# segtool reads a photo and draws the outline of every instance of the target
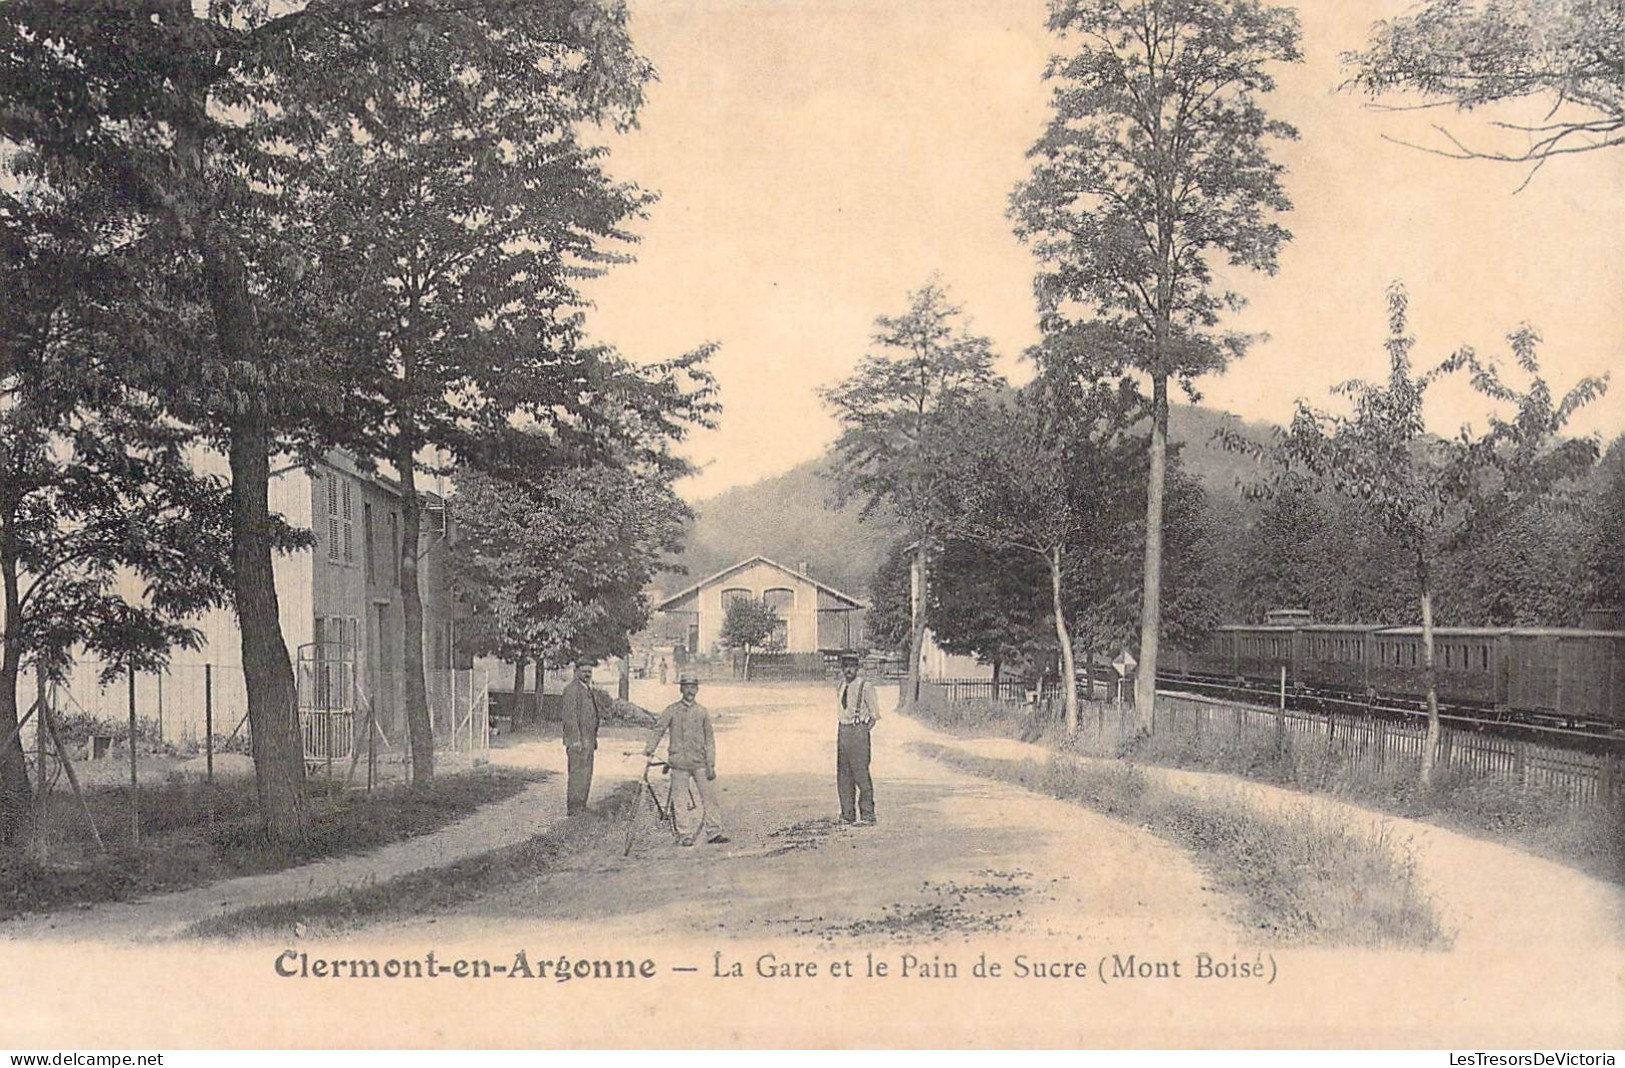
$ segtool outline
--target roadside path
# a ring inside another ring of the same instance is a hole
[[[398,841],[371,851],[319,861],[275,872],[223,880],[196,888],[131,900],[29,915],[0,924],[0,941],[83,940],[145,943],[173,939],[194,923],[243,908],[305,899],[366,885],[416,871],[444,866],[464,858],[520,842],[541,832],[563,818],[565,785],[565,754],[555,738],[492,751],[493,763],[553,771],[554,775],[544,782],[532,784],[513,798],[485,806],[462,819],[430,833]],[[593,797],[604,797],[626,777],[615,761],[600,759]],[[624,741],[606,733],[605,742],[612,750]]]

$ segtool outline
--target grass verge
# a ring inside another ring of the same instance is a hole
[[[1394,771],[1378,776],[1367,763],[1351,764],[1320,746],[1278,746],[1273,731],[1248,729],[1238,737],[1226,731],[1195,732],[1185,717],[1159,717],[1157,731],[1137,743],[1133,758],[1145,764],[1225,773],[1293,789],[1322,793],[1388,814],[1423,820],[1463,833],[1514,846],[1609,881],[1625,885],[1625,814],[1599,805],[1572,805],[1559,791],[1440,769],[1431,789],[1424,790],[1412,774]],[[1068,737],[1058,723],[1038,720],[1024,710],[988,701],[952,703],[931,695],[915,706],[914,715],[938,730],[964,737],[1006,737],[1041,743],[1062,754],[1089,757],[1117,756],[1123,734],[1110,711],[1098,719],[1093,705],[1083,711],[1078,733]]]
[[[0,859],[0,920],[28,913],[126,900],[149,894],[188,889],[231,877],[268,873],[327,858],[357,853],[442,828],[487,804],[513,797],[547,773],[505,768],[488,768],[435,778],[421,787],[393,787],[375,791],[324,792],[321,784],[312,783],[309,836],[299,846],[274,846],[262,833],[251,782],[215,783],[179,781],[141,789],[142,835],[140,842],[111,840],[105,855],[82,848],[64,862],[43,865],[19,855]],[[87,796],[105,833],[111,835],[125,798],[123,790],[96,790]]]
[[[211,939],[252,937],[286,932],[300,924],[304,936],[330,935],[377,923],[419,918],[467,906],[471,897],[500,890],[547,872],[566,856],[595,847],[613,838],[617,844],[625,831],[627,808],[635,797],[638,784],[625,784],[583,815],[567,819],[547,831],[520,842],[439,867],[412,872],[374,884],[302,900],[247,908],[202,921],[187,929],[183,937]]]
[[[1264,814],[1239,798],[1209,795],[1196,797],[1159,785],[1134,764],[1082,763],[1056,754],[1046,762],[991,759],[923,742],[915,746],[921,753],[958,769],[1076,803],[1145,828],[1193,852],[1219,885],[1243,904],[1245,925],[1283,943],[1331,946],[1434,948],[1450,942],[1421,886],[1406,844],[1389,838],[1381,827],[1372,835],[1357,834],[1344,822],[1315,815],[1306,804],[1277,814]]]

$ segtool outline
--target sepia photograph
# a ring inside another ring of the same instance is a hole
[[[1531,1051],[1539,1064],[1613,1065],[1625,1043],[1625,47],[1621,0],[5,0],[0,13],[0,947],[0,1043],[15,1064],[74,1064],[77,1051],[253,1050],[808,1049],[1394,1050]]]

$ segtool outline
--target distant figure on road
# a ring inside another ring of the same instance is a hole
[[[843,654],[840,661],[843,677],[838,693],[837,780],[842,823],[872,825],[875,821],[873,786],[870,773],[871,729],[880,717],[874,686],[860,675],[861,661],[856,654]]]
[[[646,754],[652,757],[663,736],[670,735],[667,760],[672,776],[672,797],[680,843],[691,847],[699,839],[718,844],[730,841],[722,832],[720,805],[716,796],[715,746],[714,733],[707,709],[696,701],[699,684],[697,676],[684,672],[679,679],[680,700],[671,704],[662,712],[646,746]],[[690,782],[696,787],[701,800],[701,811],[696,828],[691,812],[677,802],[689,796]]]
[[[576,662],[574,676],[563,692],[561,714],[563,738],[567,753],[568,774],[567,785],[567,816],[585,811],[589,797],[600,718],[600,693],[591,685],[595,662],[588,658]]]

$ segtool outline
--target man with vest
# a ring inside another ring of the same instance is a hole
[[[715,844],[727,843],[729,839],[722,833],[721,810],[716,794],[716,751],[713,727],[707,709],[695,701],[700,683],[696,676],[684,672],[679,679],[680,700],[670,705],[662,712],[646,746],[646,754],[652,757],[663,736],[669,735],[667,762],[672,778],[672,794],[678,833],[682,845],[691,846],[700,840]],[[697,828],[689,810],[678,801],[688,797],[691,784],[697,791],[702,805]]]
[[[561,716],[563,739],[567,754],[568,775],[567,782],[567,816],[585,811],[589,797],[600,718],[600,693],[592,685],[594,661],[583,659],[576,662],[574,675],[563,691]]]
[[[873,787],[870,771],[871,745],[870,736],[873,725],[880,717],[874,686],[860,675],[861,660],[856,654],[845,654],[840,658],[843,680],[838,690],[837,781],[842,823],[872,825],[875,821]]]

